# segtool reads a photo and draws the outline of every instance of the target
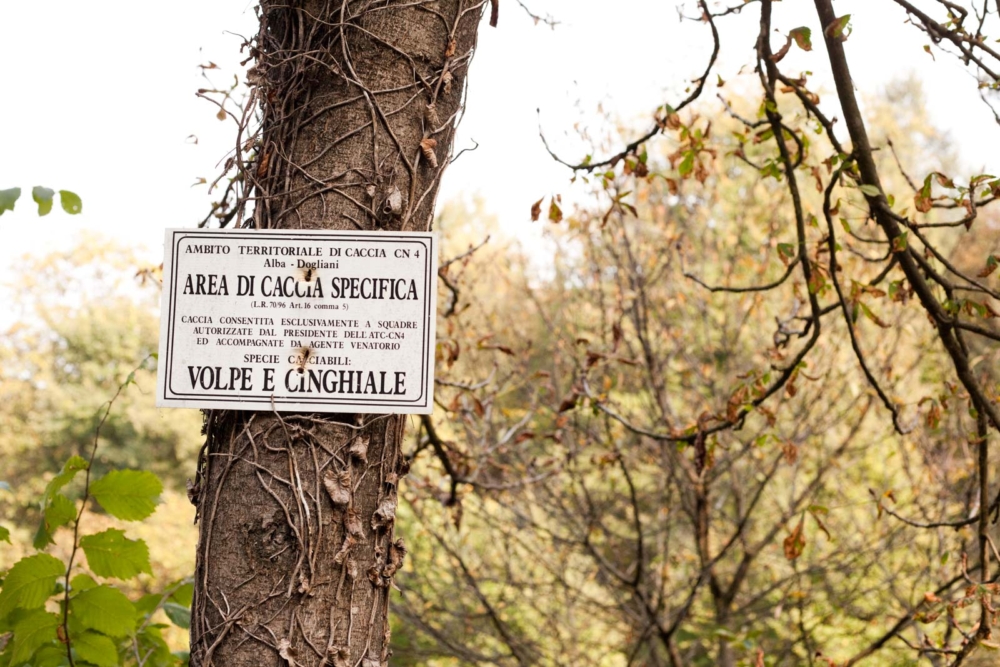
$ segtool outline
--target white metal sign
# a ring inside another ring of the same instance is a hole
[[[435,233],[342,232],[319,230],[206,230],[176,229],[166,231],[158,370],[157,406],[171,407],[328,412],[429,414],[432,410],[437,260]]]

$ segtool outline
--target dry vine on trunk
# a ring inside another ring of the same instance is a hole
[[[407,550],[393,535],[398,483],[409,467],[400,449],[405,423],[401,416],[288,414],[211,411],[206,415],[206,442],[191,495],[199,510],[200,532],[192,622],[191,663],[200,667],[272,664],[376,667],[388,663],[389,651],[388,605],[392,582]],[[251,228],[422,231],[429,229],[441,175],[450,160],[454,132],[463,104],[464,83],[485,3],[477,0],[396,1],[259,3],[260,32],[249,42],[251,97],[244,110],[233,166],[238,170],[230,190],[238,194],[236,206],[220,220]]]

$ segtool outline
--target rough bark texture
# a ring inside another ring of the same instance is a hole
[[[200,532],[192,624],[192,666],[322,665],[375,667],[387,664],[389,655],[388,609],[392,580],[406,550],[393,536],[397,484],[408,468],[400,447],[406,420],[400,416],[275,414],[214,411],[206,415],[206,443],[192,495],[199,510]],[[345,0],[338,2],[260,2],[260,32],[250,45],[255,64],[248,74],[254,87],[236,157],[244,187],[242,225],[263,228],[425,230],[430,227],[439,178],[448,161],[483,4],[477,0]]]

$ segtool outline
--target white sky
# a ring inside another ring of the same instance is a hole
[[[195,89],[207,86],[197,65],[214,60],[230,78],[212,71],[216,84],[227,84],[241,59],[239,35],[254,32],[256,21],[251,0],[175,0],[169,3],[31,0],[0,2],[0,189],[20,186],[24,192],[15,212],[0,215],[0,284],[15,279],[8,267],[17,256],[65,246],[79,229],[95,230],[160,252],[164,227],[192,226],[209,210],[204,186],[191,188],[197,177],[213,178],[217,162],[233,142],[233,125],[216,119],[214,107],[195,97]],[[573,159],[586,152],[573,140],[572,122],[590,120],[598,102],[641,129],[658,103],[676,101],[687,80],[702,73],[709,43],[705,25],[679,22],[674,3],[654,0],[527,0],[536,12],[553,14],[561,23],[555,30],[534,25],[513,0],[501,0],[500,28],[483,27],[471,74],[467,109],[455,150],[479,143],[478,151],[465,154],[446,175],[438,202],[478,191],[509,233],[532,242],[541,223],[528,222],[529,205],[541,196],[567,190],[568,172],[551,161],[537,139],[538,107],[551,142]],[[967,76],[951,58],[931,59],[921,48],[926,41],[891,0],[837,0],[838,13],[853,13],[854,32],[846,44],[859,90],[870,94],[893,78],[915,70],[927,81],[931,116],[950,131],[968,165],[1000,168],[1000,133]],[[785,32],[801,24],[813,27],[815,49],[810,55],[795,50],[783,64],[789,71],[825,69],[825,53],[811,1],[785,0],[775,5],[775,27]],[[723,61],[718,73],[728,81],[751,56],[757,29],[757,8],[751,4],[742,16],[723,20]],[[70,189],[82,196],[84,213],[70,217],[57,208],[47,217],[38,219],[29,195],[33,185]],[[0,325],[4,324],[4,290],[0,286]]]

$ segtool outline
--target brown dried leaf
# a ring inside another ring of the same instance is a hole
[[[268,152],[264,152],[261,158],[256,171],[257,178],[263,178],[266,174],[268,169],[271,152],[267,151]]]
[[[787,560],[793,560],[799,557],[803,553],[806,542],[804,534],[804,516],[803,516],[793,531],[787,536],[783,542],[784,554]]]
[[[541,205],[545,197],[543,197],[533,204],[530,211],[531,217],[531,221],[534,222],[538,220],[540,216],[541,210]]]
[[[342,545],[333,559],[336,564],[343,564],[349,555],[352,547],[356,543],[356,539],[351,534],[346,535]]]
[[[296,654],[295,650],[291,647],[291,644],[287,638],[284,638],[279,641],[278,648],[280,657],[286,661],[290,667],[296,667],[298,664],[295,658]]]
[[[612,335],[613,339],[612,344],[612,352],[616,353],[623,338],[623,332],[621,327],[618,323],[614,323],[612,329]]]
[[[579,396],[579,393],[574,392],[569,396],[562,401],[559,406],[557,412],[560,413],[568,411],[576,407]]]
[[[333,667],[350,667],[350,653],[347,647],[341,646],[332,646],[327,651],[327,662]]]
[[[449,41],[444,54],[446,58],[450,58],[455,55],[456,50],[457,46],[456,40],[452,39]]]
[[[365,434],[356,437],[352,442],[349,449],[349,455],[361,463],[367,463],[367,453],[369,445],[370,437],[369,435]]]
[[[914,198],[915,208],[920,212],[925,213],[931,210],[933,204],[932,199],[921,192],[917,192]]]
[[[459,341],[455,340],[453,347],[449,349],[448,363],[450,367],[455,361],[457,361],[460,355],[461,351],[461,345]]]
[[[383,571],[382,576],[390,581],[402,565],[404,559],[407,552],[403,539],[399,538],[394,543],[390,544],[386,567]]]
[[[438,128],[441,124],[439,117],[436,110],[436,105],[432,103],[427,105],[425,108],[425,118],[430,126],[433,128]]]
[[[323,484],[335,507],[345,507],[350,504],[351,496],[351,474],[349,468],[338,473],[331,470],[326,473],[323,480]]]
[[[362,537],[363,530],[359,515],[353,507],[349,507],[345,523],[345,528],[348,534],[357,537]]]
[[[758,405],[756,409],[759,412],[764,415],[767,422],[770,427],[773,427],[776,423],[776,416],[773,411],[766,407],[762,405]]]
[[[816,182],[816,191],[822,193],[824,188],[819,168],[818,166],[811,167],[811,172]]]
[[[395,494],[390,494],[383,499],[372,517],[371,525],[374,530],[378,530],[386,527],[394,523],[397,504],[397,500]]]
[[[420,145],[421,153],[431,166],[433,168],[438,168],[438,160],[434,150],[437,144],[437,140],[427,137],[421,140]]]
[[[772,62],[777,63],[781,61],[787,54],[791,46],[793,37],[789,36],[786,38],[786,42],[781,49],[774,53],[771,57]]]
[[[981,278],[987,277],[996,271],[999,266],[1000,268],[1000,257],[994,255],[990,255],[987,260],[985,268],[976,275]]]
[[[785,457],[785,463],[792,465],[799,460],[799,449],[794,442],[787,442],[781,446],[781,452]]]
[[[816,522],[821,531],[825,534],[828,540],[833,541],[833,537],[823,522],[818,516],[817,512],[810,511],[810,513]]]

